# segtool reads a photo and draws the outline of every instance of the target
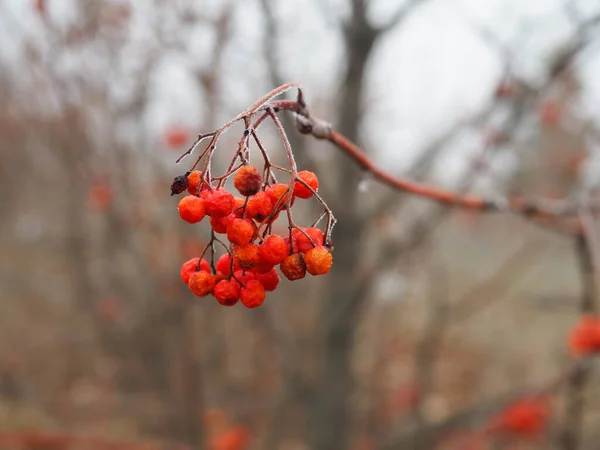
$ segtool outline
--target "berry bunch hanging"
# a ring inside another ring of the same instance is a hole
[[[193,294],[201,297],[212,295],[221,305],[232,306],[239,302],[249,308],[259,307],[265,301],[266,293],[276,289],[280,281],[280,276],[276,268],[289,280],[300,280],[308,274],[315,276],[328,273],[333,263],[331,233],[335,223],[334,215],[318,193],[319,181],[314,172],[297,170],[291,146],[277,114],[279,110],[272,97],[281,93],[276,90],[212,133],[201,135],[192,146],[177,162],[194,151],[204,139],[211,138],[189,171],[175,178],[171,186],[172,195],[186,193],[179,201],[178,210],[181,218],[192,225],[208,220],[211,230],[211,238],[202,255],[184,262],[181,268],[181,278]],[[234,123],[242,120],[245,128],[234,155],[225,173],[219,176],[213,176],[211,163],[220,136]],[[270,118],[276,126],[286,151],[288,167],[274,165],[257,133],[260,124]],[[292,208],[297,199],[314,199],[324,208],[317,220],[309,226],[299,226],[293,221]],[[274,231],[274,222],[287,220],[288,232],[281,236]],[[261,160],[259,165],[251,164],[251,144],[255,146]],[[276,173],[283,173],[287,178],[286,183],[277,182]]]

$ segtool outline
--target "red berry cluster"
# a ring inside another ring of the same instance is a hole
[[[208,215],[213,237],[207,251],[216,240],[225,247],[226,253],[217,259],[211,249],[212,261],[199,257],[186,261],[181,268],[181,279],[195,295],[202,297],[212,294],[221,305],[231,306],[240,301],[248,308],[258,307],[264,302],[266,293],[276,289],[280,280],[276,265],[287,279],[294,280],[304,278],[307,272],[312,275],[320,275],[328,273],[332,265],[329,237],[317,227],[297,227],[291,220],[290,209],[296,198],[307,199],[317,193],[319,182],[315,174],[308,171],[298,172],[296,178],[289,184],[263,182],[263,176],[256,166],[244,164],[235,171],[233,182],[235,189],[244,197],[237,197],[220,185],[215,187],[206,182],[200,170],[176,178],[171,188],[173,193],[189,192],[179,202],[178,209],[181,218],[190,223],[199,223]],[[289,218],[289,235],[285,237],[273,233],[272,226],[283,211]],[[225,235],[229,245],[220,240],[215,234]]]

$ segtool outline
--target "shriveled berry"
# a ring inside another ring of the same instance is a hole
[[[240,298],[242,303],[248,308],[254,308],[259,306],[263,304],[266,296],[264,287],[257,279],[248,281],[241,289]]]
[[[280,281],[280,277],[277,271],[273,267],[271,270],[263,274],[256,273],[256,279],[261,282],[264,287],[266,291],[274,291],[277,287]]]
[[[290,189],[288,184],[275,183],[275,184],[270,185],[265,189],[266,195],[270,198],[272,202],[274,208],[277,204],[278,211],[279,210],[285,209],[287,201],[289,197],[289,189]],[[293,203],[293,197],[292,199],[292,205]]]
[[[202,196],[205,200],[206,214],[212,217],[221,218],[230,215],[233,210],[235,202],[233,195],[221,187],[217,189],[207,190],[202,192]]]
[[[273,205],[271,200],[265,192],[261,191],[249,198],[246,208],[246,214],[248,218],[254,219],[261,222],[267,218],[272,211]]]
[[[210,264],[204,259],[200,260],[201,258],[197,257],[189,260],[183,263],[180,272],[180,276],[183,282],[187,284],[192,273],[199,271],[203,271],[210,272],[211,270]]]
[[[298,229],[292,229],[292,237],[294,245],[294,250],[303,253],[311,249],[315,246],[323,245],[324,241],[324,237],[323,233],[320,229],[313,227],[309,227],[305,228],[302,228],[302,232]],[[314,246],[309,239],[306,235],[310,236],[310,237],[314,242]]]
[[[233,253],[234,259],[234,263],[239,265],[243,269],[250,269],[257,265],[260,261],[258,253],[258,245],[252,243],[244,245],[235,247]]]
[[[201,190],[200,185],[201,187],[201,172],[196,170],[190,173],[187,178],[187,186],[188,192],[192,195],[198,196]],[[204,183],[204,189],[206,186]]]
[[[231,306],[235,305],[238,301],[240,297],[240,292],[241,288],[239,284],[234,280],[225,280],[225,279],[218,282],[215,286],[213,290],[213,294],[219,303],[226,306]]]
[[[171,185],[171,196],[182,193],[184,191],[185,191],[188,186],[187,176],[184,174],[185,175],[180,175],[174,178],[174,179]]]
[[[265,239],[261,245],[259,245],[259,255],[261,261],[275,265],[280,264],[289,253],[289,248],[286,244],[284,238],[278,235],[271,235]]]
[[[230,242],[239,245],[244,245],[250,243],[253,237],[256,230],[256,225],[255,227],[254,222],[248,219],[235,218],[230,221],[227,227],[227,237]]]
[[[260,190],[262,182],[262,176],[259,170],[254,166],[248,165],[239,169],[234,178],[234,187],[244,196],[250,196],[256,194]]]
[[[304,261],[306,266],[306,270],[312,275],[320,275],[328,273],[332,265],[333,256],[324,246],[318,246],[311,249],[304,254]]]
[[[286,278],[292,281],[304,278],[306,273],[306,266],[304,260],[303,255],[299,253],[295,253],[287,256],[283,261],[280,266],[281,271]]]
[[[313,172],[307,171],[302,171],[297,174],[299,179],[300,179],[310,186],[314,191],[318,191],[319,182],[317,176]],[[294,187],[294,195],[300,198],[304,199],[308,199],[313,195],[311,191],[303,184],[299,181],[296,181]]]
[[[189,223],[198,223],[204,218],[206,213],[204,200],[200,198],[191,195],[187,195],[181,199],[178,205],[178,210],[181,218]]]
[[[214,275],[210,273],[202,271],[192,273],[189,279],[188,286],[191,292],[197,296],[202,297],[207,295],[212,292],[215,285],[216,280]]]

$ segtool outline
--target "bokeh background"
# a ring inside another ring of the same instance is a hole
[[[399,176],[496,198],[508,195],[578,199],[596,195],[600,174],[600,2],[593,0],[174,0],[2,0],[0,12],[0,448],[170,448],[330,450],[417,449],[559,448],[565,421],[562,392],[557,393],[548,430],[536,441],[496,442],[472,438],[509,397],[556,379],[570,362],[565,336],[579,314],[581,278],[573,239],[509,214],[481,214],[444,207],[381,186],[335,147],[296,133],[291,119],[286,122],[300,169],[313,170],[321,179],[320,192],[337,216],[334,268],[328,276],[282,283],[260,309],[224,308],[213,299],[194,298],[179,278],[180,263],[202,252],[209,228],[181,223],[169,185],[191,162],[174,163],[199,133],[212,130],[282,82],[300,81],[312,112],[364,147],[374,162]],[[592,373],[579,449],[600,447],[600,384]],[[225,161],[237,150],[234,130],[221,143],[216,157]],[[306,201],[295,214],[299,221],[310,222],[318,207]],[[284,158],[282,146],[265,131],[272,157]]]

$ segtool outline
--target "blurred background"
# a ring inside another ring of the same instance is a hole
[[[377,184],[336,148],[295,132],[292,121],[286,122],[300,169],[313,170],[321,180],[320,192],[337,216],[334,265],[330,275],[281,284],[260,309],[223,308],[213,298],[196,299],[178,277],[182,261],[199,255],[209,236],[206,225],[192,226],[181,221],[168,188],[174,176],[185,172],[192,161],[174,162],[200,133],[211,131],[284,81],[301,82],[311,111],[363,146],[376,163],[396,175],[494,198],[509,195],[577,199],[595,195],[600,179],[600,3],[596,0],[148,0],[2,0],[0,12],[0,448],[169,448],[330,450],[419,449],[557,448],[565,417],[560,392],[555,398],[549,429],[534,442],[494,442],[472,438],[508,396],[553,380],[570,364],[565,335],[579,315],[581,280],[573,239],[506,213],[485,215],[438,206]],[[581,448],[597,449],[600,444],[600,385],[593,375],[588,389]],[[233,132],[221,141],[217,157],[228,162],[240,136]],[[319,206],[305,203],[294,217],[308,224]],[[282,147],[266,132],[273,158],[284,158]],[[72,436],[103,438],[75,443]]]

